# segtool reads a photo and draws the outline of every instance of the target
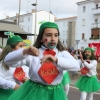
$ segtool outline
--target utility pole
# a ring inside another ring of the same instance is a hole
[[[19,0],[19,9],[18,20],[18,26],[19,26],[20,14],[21,2],[21,0]]]
[[[34,44],[36,40],[36,30],[37,26],[36,28],[37,25],[37,0],[36,1],[36,3],[32,4],[32,6],[35,6],[35,11],[36,9],[35,13],[35,17],[34,20],[35,18],[34,30]]]
[[[49,22],[50,20],[50,12],[51,0],[49,0]]]

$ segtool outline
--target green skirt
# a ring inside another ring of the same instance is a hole
[[[63,74],[62,85],[65,85],[70,83],[70,78],[68,72],[66,71],[67,72]]]
[[[98,81],[97,76],[87,77],[89,76],[81,76],[79,80],[75,83],[75,86],[79,88],[80,91],[91,92],[98,92],[96,91],[100,90],[100,83]]]
[[[15,100],[13,99],[18,100],[68,100],[65,93],[63,88],[61,84],[53,86],[51,85],[47,86],[49,85],[44,85],[37,83],[33,82],[30,80],[27,81],[17,90],[6,100]]]
[[[15,93],[15,90],[9,89],[10,90],[0,88],[0,100],[7,100],[9,98],[7,97],[11,97],[10,96],[14,91]]]

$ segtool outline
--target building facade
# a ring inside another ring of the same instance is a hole
[[[21,28],[22,29],[28,33],[30,34],[35,34],[37,37],[39,30],[39,28],[42,22],[47,21],[55,22],[54,21],[55,16],[53,14],[49,13],[46,11],[37,11],[37,12],[33,10],[32,9],[32,13],[31,13],[20,15],[19,21],[19,25]],[[2,20],[7,21],[14,22],[18,23],[18,16],[16,13],[16,16],[12,17],[7,16],[7,18]],[[34,35],[32,36],[28,36],[27,39],[31,40],[32,44],[35,42],[34,37]],[[36,13],[37,15],[38,16],[35,15]],[[35,23],[36,20],[36,25]]]
[[[100,0],[84,0],[86,1],[77,2],[78,8],[77,12],[77,16],[76,31],[76,37],[75,37],[77,41],[79,41],[77,45],[78,45],[77,48],[79,49],[83,49],[88,46],[89,43],[96,43],[100,42]]]
[[[64,18],[60,19],[56,19],[55,21],[59,27],[60,35],[60,39],[64,46],[67,47],[71,47],[75,48],[75,40],[76,26],[76,21],[77,17],[75,16],[73,17]]]

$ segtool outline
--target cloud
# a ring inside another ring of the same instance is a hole
[[[58,17],[67,17],[68,15],[71,16],[77,15],[77,6],[76,2],[82,1],[84,0],[37,0],[38,6],[37,5],[37,10],[44,10],[48,11],[51,10],[55,16],[56,15]],[[15,16],[17,12],[18,14],[19,10],[19,0],[3,0],[1,1],[0,2],[0,18],[3,18],[7,15],[11,16]],[[34,9],[36,8],[30,4],[35,3],[36,0],[21,0],[21,6],[20,13],[23,14],[28,13],[26,12],[31,12],[33,8]],[[50,10],[49,8],[50,6]]]

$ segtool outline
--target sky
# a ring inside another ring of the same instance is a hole
[[[85,1],[83,0],[37,0],[37,5],[38,3],[37,8],[38,12],[40,10],[44,10],[49,12],[50,11],[58,18],[64,18],[68,17],[77,16],[77,5],[76,3],[81,1]],[[19,12],[19,0],[0,0],[0,19],[2,19],[6,18],[7,15],[11,17],[17,15],[15,14]],[[35,6],[30,5],[36,3],[36,0],[21,0],[20,13],[21,14],[31,13],[32,9],[35,9]]]

